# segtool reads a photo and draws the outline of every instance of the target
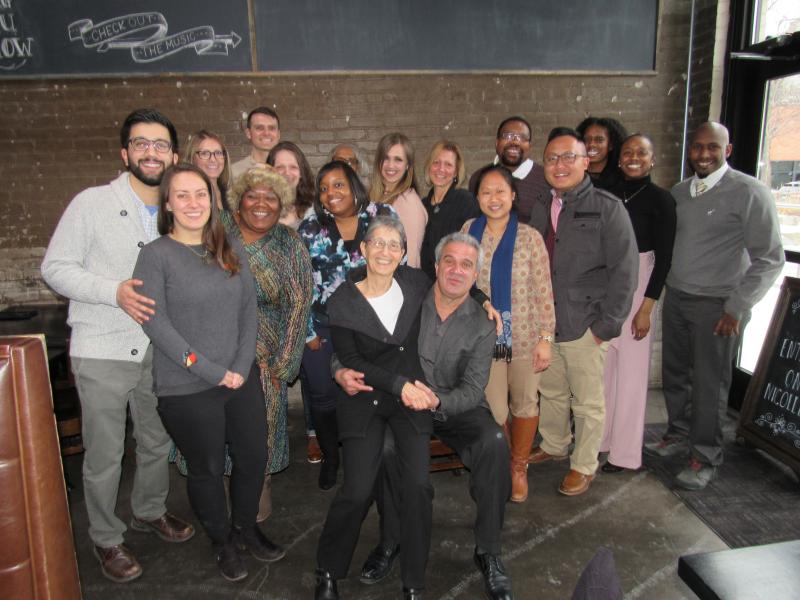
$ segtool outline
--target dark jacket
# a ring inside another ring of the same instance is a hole
[[[327,301],[333,347],[342,366],[362,372],[366,384],[374,388],[373,392],[362,392],[350,397],[342,391],[337,400],[337,410],[340,438],[364,437],[369,422],[381,402],[400,403],[401,391],[406,382],[425,381],[418,355],[418,342],[421,306],[430,285],[428,277],[420,270],[405,266],[399,266],[394,276],[403,294],[403,304],[392,335],[387,331],[367,300],[354,284],[365,277],[365,268],[353,269],[345,281]],[[404,412],[419,433],[432,433],[432,416],[430,411],[413,411],[401,405]]]
[[[587,174],[579,185],[562,195],[563,205],[559,218],[551,264],[551,274],[556,316],[556,342],[564,342],[579,339],[589,327],[593,334],[606,341],[618,336],[631,308],[633,295],[638,281],[638,252],[631,222],[620,200],[610,193],[594,187]],[[551,230],[550,211],[552,196],[537,199],[533,207],[530,224],[538,230],[545,240]]]

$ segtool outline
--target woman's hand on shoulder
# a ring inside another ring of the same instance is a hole
[[[493,306],[489,300],[487,300],[482,305],[487,314],[487,319],[495,321],[496,333],[499,336],[503,331],[503,325],[502,318],[500,314]]]

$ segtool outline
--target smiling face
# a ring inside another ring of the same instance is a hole
[[[698,177],[703,178],[722,167],[726,162],[732,151],[732,146],[729,142],[729,136],[726,128],[718,124],[712,125],[707,123],[700,126],[693,134],[689,148],[688,155],[689,163]]]
[[[557,192],[562,193],[573,189],[582,182],[589,164],[584,144],[571,136],[565,135],[554,138],[547,144],[544,154],[544,166],[545,178],[549,185]],[[570,159],[574,160],[570,165]]]
[[[123,162],[134,177],[146,186],[155,187],[159,185],[167,167],[177,162],[177,157],[174,153],[172,148],[165,152],[157,151],[153,142],[160,141],[170,143],[169,129],[158,123],[136,123],[131,129],[127,146],[121,150],[121,154]],[[151,142],[145,150],[136,150],[134,146],[134,140],[146,140]]]
[[[381,163],[381,176],[387,190],[392,190],[404,177],[408,168],[408,160],[404,149],[401,144],[395,144],[389,148],[387,155]]]
[[[281,210],[281,203],[278,196],[271,187],[261,185],[248,189],[242,196],[238,212],[238,224],[247,243],[264,236],[279,221]]]
[[[371,232],[370,239],[361,243],[361,252],[366,261],[368,274],[385,276],[393,274],[402,259],[404,252],[401,236],[398,231],[390,227],[378,227]]]
[[[634,136],[625,141],[621,147],[620,156],[620,167],[626,179],[631,180],[641,179],[647,176],[653,168],[653,150],[652,145],[647,138],[640,136]]]
[[[517,167],[528,158],[531,146],[531,133],[525,123],[518,121],[510,121],[503,126],[496,141],[496,152],[501,164],[513,171]]]
[[[225,158],[223,149],[221,145],[217,140],[210,138],[205,138],[199,143],[195,152],[192,158],[192,163],[203,171],[212,181],[216,181],[219,177],[225,165]],[[202,157],[205,153],[210,153],[207,159]]]
[[[591,169],[598,171],[602,171],[608,160],[608,156],[611,149],[609,134],[605,127],[595,124],[588,126],[583,137]]]
[[[182,172],[174,175],[170,183],[166,210],[172,213],[173,219],[172,232],[176,238],[185,241],[201,239],[203,229],[211,217],[211,194],[205,182],[199,174],[190,172]]]
[[[347,146],[341,146],[336,148],[335,152],[331,158],[331,160],[344,162],[350,165],[353,170],[357,172],[359,171],[360,164],[357,156],[354,150]]]
[[[457,156],[452,150],[440,150],[431,163],[428,175],[430,180],[434,187],[448,187],[453,184],[457,174]]]
[[[461,299],[467,296],[472,285],[476,282],[478,275],[478,253],[475,248],[462,242],[453,241],[448,243],[442,248],[440,257],[436,267],[436,285],[440,294],[448,299],[455,300]]]
[[[245,129],[246,136],[255,149],[262,152],[267,153],[280,141],[280,129],[277,120],[272,116],[261,113],[256,113],[251,116],[249,127]]]
[[[481,211],[489,220],[496,220],[500,221],[508,219],[511,210],[515,196],[512,189],[500,173],[494,171],[487,173],[482,179],[478,191],[478,200]]]
[[[354,195],[344,172],[340,167],[327,172],[320,181],[319,188],[320,201],[325,209],[335,217],[344,218],[350,217],[356,214],[356,205]]]
[[[292,189],[296,189],[300,179],[300,167],[294,153],[288,150],[280,150],[275,154],[274,167],[286,180]]]

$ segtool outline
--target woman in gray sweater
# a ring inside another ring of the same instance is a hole
[[[265,406],[254,358],[257,327],[255,287],[242,246],[234,248],[225,235],[207,176],[195,166],[184,163],[167,170],[161,183],[158,223],[160,237],[141,249],[133,277],[142,280],[141,293],[155,300],[155,315],[141,325],[154,346],[153,374],[160,418],[188,463],[187,485],[190,502],[214,547],[219,567],[224,578],[237,582],[248,575],[237,549],[247,549],[257,560],[272,561],[282,558],[285,551],[268,540],[255,523],[267,459]],[[225,442],[235,461],[231,479],[231,523],[228,518],[223,481]]]

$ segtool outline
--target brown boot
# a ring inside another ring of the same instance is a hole
[[[534,449],[533,444],[533,440],[535,440],[536,435],[538,428],[539,421],[540,417],[537,415],[538,416],[532,418],[533,422],[534,420],[533,433],[532,442],[531,446],[532,446],[528,461],[530,464],[530,458],[533,454]]]
[[[511,473],[512,485],[511,502],[523,503],[527,498],[528,492],[527,468],[529,455],[538,422],[538,417],[530,418],[513,417],[511,424]]]
[[[258,523],[265,521],[270,516],[272,511],[271,492],[271,475],[267,474],[265,477],[263,486],[259,502],[259,508],[257,518]]]

